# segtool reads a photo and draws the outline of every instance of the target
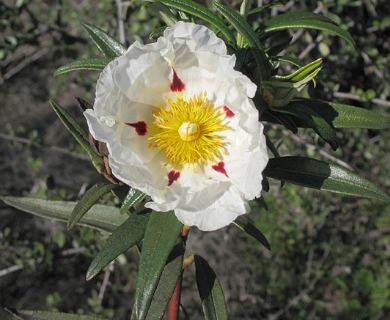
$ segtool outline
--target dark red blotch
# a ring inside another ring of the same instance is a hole
[[[144,136],[147,132],[147,124],[143,121],[137,121],[139,122],[129,123],[125,123],[125,124],[130,126],[134,128],[135,128],[136,133],[141,136]]]
[[[224,107],[223,105],[223,109],[225,113],[227,118],[231,118],[235,116],[235,113],[232,111],[225,105]]]
[[[225,163],[223,161],[219,161],[221,162],[218,162],[218,164],[212,166],[212,170],[213,169],[218,172],[225,175],[227,178],[228,176],[228,175],[225,169]]]
[[[180,176],[180,171],[170,170],[172,171],[169,171],[167,175],[168,177],[168,186],[171,186],[173,183],[174,182],[178,180]]]
[[[174,68],[173,71],[173,76],[171,84],[171,90],[174,92],[180,92],[184,90],[185,89],[185,85],[182,81],[178,76]]]

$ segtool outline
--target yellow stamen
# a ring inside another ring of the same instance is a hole
[[[155,120],[150,126],[150,147],[155,147],[165,151],[167,162],[177,168],[186,165],[205,164],[209,162],[214,162],[219,158],[223,152],[223,138],[218,133],[229,128],[222,123],[225,118],[221,108],[216,109],[206,98],[206,94],[201,94],[185,101],[180,95],[176,100],[167,99],[167,109],[161,109],[154,114]]]

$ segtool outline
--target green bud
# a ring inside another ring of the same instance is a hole
[[[291,100],[295,98],[302,89],[311,81],[315,82],[314,78],[320,72],[321,68],[322,59],[318,59],[302,67],[293,73],[287,76],[274,76],[268,81],[262,81],[262,92],[264,101],[271,107],[281,107],[287,105]]]

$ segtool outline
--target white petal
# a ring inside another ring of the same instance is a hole
[[[249,207],[243,200],[238,191],[232,188],[224,190],[219,189],[220,194],[216,195],[212,193],[213,199],[212,205],[204,209],[188,208],[187,207],[175,209],[175,216],[184,224],[190,226],[197,226],[200,230],[207,231],[212,231],[226,226],[233,222],[238,216],[249,212]]]

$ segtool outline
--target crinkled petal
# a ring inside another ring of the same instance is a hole
[[[184,224],[190,226],[195,226],[204,231],[212,231],[226,226],[233,222],[237,217],[250,211],[248,204],[243,199],[238,191],[233,188],[224,189],[219,187],[218,194],[213,194],[214,200],[210,206],[204,209],[188,208],[186,207],[175,209],[175,216]],[[202,202],[200,198],[198,202]]]

